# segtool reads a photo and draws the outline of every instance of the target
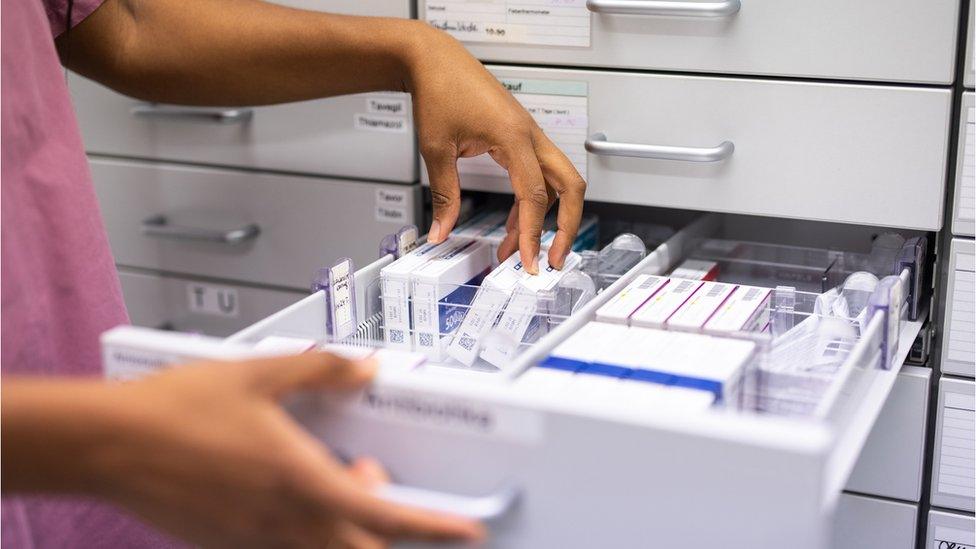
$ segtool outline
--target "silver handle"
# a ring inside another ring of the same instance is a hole
[[[596,13],[656,16],[726,17],[736,14],[741,8],[740,0],[727,0],[708,2],[676,1],[659,0],[587,0],[586,5],[589,10]]]
[[[504,488],[492,494],[474,497],[464,496],[420,488],[394,484],[386,484],[379,488],[377,494],[382,498],[393,502],[429,510],[457,515],[484,522],[489,522],[502,517],[515,506],[518,499],[518,490],[511,487]]]
[[[142,233],[150,237],[178,240],[212,242],[230,245],[238,245],[256,238],[260,233],[260,227],[256,224],[252,223],[236,228],[224,231],[171,224],[166,216],[160,214],[152,216],[142,221],[141,225]]]
[[[602,133],[597,133],[590,136],[584,143],[585,148],[588,152],[603,156],[618,156],[690,162],[717,162],[728,158],[734,153],[734,144],[730,141],[725,141],[714,147],[686,147],[613,142],[608,140],[607,136]]]
[[[138,117],[154,118],[177,119],[224,124],[232,124],[245,123],[253,117],[253,110],[248,108],[201,108],[147,103],[133,106],[130,110],[131,114]]]

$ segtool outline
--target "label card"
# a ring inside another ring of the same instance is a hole
[[[431,25],[450,34],[463,42],[486,42],[578,47],[590,47],[591,17],[585,0],[427,0],[424,13],[426,21]]]
[[[240,312],[239,300],[237,290],[230,287],[226,287],[193,283],[187,285],[187,292],[189,308],[191,312],[223,317],[237,317]]]

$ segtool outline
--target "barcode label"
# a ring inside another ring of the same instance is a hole
[[[751,301],[756,299],[760,295],[761,291],[759,288],[752,288],[742,297],[743,301]]]
[[[476,342],[472,337],[467,336],[463,336],[459,338],[459,344],[464,350],[470,351],[473,349]]]
[[[707,293],[706,297],[710,298],[714,298],[718,296],[726,290],[728,286],[722,285],[716,285]]]
[[[396,343],[405,343],[404,332],[401,330],[392,329],[394,330],[388,330],[390,339],[391,342]]]
[[[682,282],[681,282],[675,290],[677,292],[684,292],[691,288],[696,282],[687,280]]]
[[[433,343],[434,345],[432,334],[426,333],[420,333],[419,336],[419,342],[420,346],[425,347],[433,347]]]
[[[639,285],[639,289],[645,290],[657,284],[658,284],[658,277],[650,277]]]

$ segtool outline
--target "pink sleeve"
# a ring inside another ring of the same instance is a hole
[[[104,0],[62,0],[41,0],[44,4],[45,11],[49,21],[53,37],[57,37],[66,30],[67,13],[69,4],[73,4],[71,8],[71,27],[75,26],[82,21],[92,13],[102,4]],[[38,1],[36,0],[25,0],[28,1]]]

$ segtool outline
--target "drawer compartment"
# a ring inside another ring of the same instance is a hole
[[[951,93],[945,90],[621,73],[598,71],[495,67],[491,69],[524,102],[542,100],[563,106],[572,92],[586,96],[584,116],[547,117],[544,124],[549,134],[578,165],[589,183],[587,198],[597,201],[932,230],[941,228]],[[462,185],[475,190],[510,191],[505,173],[487,173],[461,164]]]
[[[937,0],[923,3],[875,0],[853,2],[834,0],[813,3],[796,0],[732,0],[699,4],[695,1],[630,3],[625,1],[573,0],[558,2],[517,2],[442,0],[419,0],[419,17],[463,40],[474,55],[485,61],[603,67],[904,82],[952,83],[960,0]]]
[[[915,502],[920,501],[927,418],[929,386],[932,369],[912,366],[903,366],[889,397],[864,447],[845,488],[855,492]]]
[[[327,258],[347,256],[362,266],[376,258],[379,239],[404,225],[416,222],[420,207],[419,186],[360,182],[179,166],[169,164],[94,158],[91,162],[93,179],[102,208],[114,256],[119,265],[238,280],[304,290]]]
[[[948,270],[944,323],[942,339],[941,372],[974,378],[974,364],[976,364],[976,335],[976,323],[973,318],[976,307],[976,295],[974,295],[974,283],[976,283],[976,249],[972,240],[955,238],[951,240]]]
[[[918,509],[916,505],[873,498],[850,494],[844,494],[840,497],[834,532],[833,549],[914,549],[918,518]]]
[[[129,270],[122,268],[119,274],[126,306],[133,325],[220,336],[230,335],[303,297],[303,293],[274,290],[222,283],[214,283]]]
[[[121,95],[90,80],[70,73],[69,81],[86,149],[91,153],[258,169],[411,183],[417,180],[415,136],[413,131],[410,95],[400,93],[364,94],[254,108],[193,108],[147,103]]]
[[[976,519],[971,515],[965,515],[935,510],[930,510],[928,516],[928,525],[925,549],[971,549],[976,547]]]
[[[976,151],[976,104],[973,92],[965,92],[962,96],[960,115],[955,181],[952,230],[953,234],[973,236],[976,219]]]
[[[972,512],[974,511],[974,483],[976,483],[976,458],[974,458],[974,440],[976,433],[976,382],[943,377],[940,381],[933,456],[931,505]]]

